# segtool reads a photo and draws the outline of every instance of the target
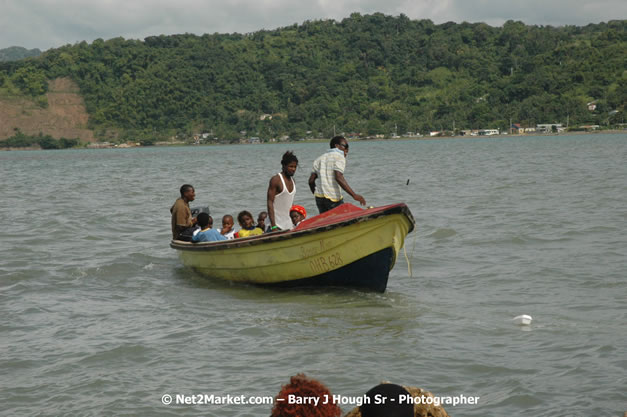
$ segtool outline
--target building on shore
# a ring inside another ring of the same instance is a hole
[[[560,123],[553,123],[551,124],[537,124],[536,127],[536,132],[539,133],[560,133],[565,131],[565,127]]]
[[[580,128],[578,129],[582,129],[586,131],[593,131],[598,130],[600,129],[600,125],[583,125],[578,127]]]
[[[499,135],[500,133],[498,129],[480,129],[478,133],[479,136],[484,136]]]
[[[510,126],[510,133],[513,134],[519,134],[523,132],[523,129],[520,123],[512,123]]]

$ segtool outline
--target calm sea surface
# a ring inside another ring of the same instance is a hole
[[[193,394],[272,396],[296,373],[303,372],[324,382],[335,395],[359,396],[382,380],[421,387],[441,396],[480,396],[479,405],[446,406],[451,416],[622,416],[627,409],[627,135],[598,135],[369,142],[352,142],[345,177],[374,206],[406,201],[416,220],[418,230],[407,236],[405,248],[413,270],[410,277],[404,255],[399,257],[384,295],[348,290],[273,290],[209,280],[184,267],[170,246],[169,210],[183,182],[196,187],[196,205],[210,205],[214,219],[246,209],[256,213],[264,209],[267,181],[280,169],[281,153],[292,148],[300,160],[296,200],[314,214],[315,204],[306,184],[312,161],[329,147],[326,143],[91,150],[0,152],[0,414],[10,416],[269,416],[271,405],[162,405],[162,395]],[[531,327],[516,326],[511,320],[522,313],[533,316]]]

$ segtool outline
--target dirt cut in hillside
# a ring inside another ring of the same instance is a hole
[[[84,101],[75,82],[68,78],[60,78],[49,81],[49,90],[47,94],[48,108],[42,108],[32,100],[26,98],[0,97],[0,140],[13,136],[16,128],[20,129],[23,133],[29,135],[48,134],[55,138],[65,137],[69,139],[78,138],[84,142],[95,142],[96,140],[92,131],[87,128],[88,116]]]

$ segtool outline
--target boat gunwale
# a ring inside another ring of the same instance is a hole
[[[381,210],[369,213],[365,213],[343,221],[313,228],[294,231],[293,230],[265,233],[261,235],[224,241],[206,242],[200,242],[196,243],[177,240],[171,240],[170,247],[174,249],[188,251],[210,251],[232,249],[287,240],[332,230],[342,227],[375,219],[384,216],[396,214],[404,214],[409,221],[410,225],[407,234],[413,231],[415,225],[415,221],[409,209],[405,203],[401,203],[388,206]]]

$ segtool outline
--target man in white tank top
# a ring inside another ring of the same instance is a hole
[[[282,167],[282,171],[271,178],[269,184],[267,195],[267,205],[268,217],[270,221],[271,230],[288,230],[293,227],[289,212],[293,202],[295,194],[295,183],[292,178],[296,171],[298,164],[298,158],[290,151],[286,151],[281,160]]]

